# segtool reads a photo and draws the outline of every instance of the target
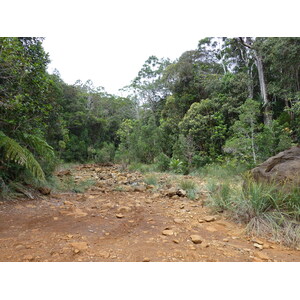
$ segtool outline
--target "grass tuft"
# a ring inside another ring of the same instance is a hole
[[[196,199],[198,192],[198,188],[195,182],[191,180],[186,179],[182,179],[179,183],[179,187],[187,192],[187,197],[192,200]]]
[[[158,183],[157,175],[156,177],[154,174],[149,174],[151,175],[147,175],[144,179],[144,181],[147,185],[151,185],[156,186]]]

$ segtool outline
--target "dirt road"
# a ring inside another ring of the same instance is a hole
[[[214,262],[225,261],[300,261],[300,251],[287,248],[269,241],[248,236],[244,232],[244,227],[227,220],[221,215],[212,215],[208,208],[202,206],[200,201],[192,201],[185,197],[167,197],[143,185],[136,186],[127,184],[133,175],[117,171],[115,167],[97,167],[89,165],[72,170],[72,174],[76,180],[92,178],[96,181],[96,185],[88,190],[83,194],[69,193],[52,193],[48,196],[41,196],[36,200],[22,199],[15,201],[2,201],[0,205],[0,261],[42,261],[85,261],[138,262],[176,262],[183,261],[187,262],[204,261]],[[135,178],[142,178],[135,173]],[[124,187],[116,186],[116,182]]]

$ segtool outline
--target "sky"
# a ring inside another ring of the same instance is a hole
[[[184,51],[195,49],[200,39],[200,34],[196,32],[192,35],[182,35],[177,37],[171,36],[166,38],[164,30],[137,38],[129,34],[126,37],[115,33],[113,41],[109,35],[102,36],[102,38],[90,37],[81,37],[80,42],[74,47],[74,37],[60,37],[50,36],[46,37],[43,43],[45,51],[49,53],[51,62],[48,69],[51,74],[55,68],[59,71],[62,79],[69,84],[73,84],[78,78],[84,82],[89,79],[93,80],[94,86],[103,86],[107,92],[114,94],[121,94],[118,90],[131,82],[138,73],[146,59],[151,55],[155,55],[160,58],[164,57],[174,59],[178,58]]]
[[[40,36],[45,37],[44,48],[49,53],[51,62],[47,70],[51,73],[56,68],[65,82],[72,84],[79,79],[84,82],[89,79],[93,81],[94,86],[103,86],[108,93],[118,94],[119,89],[129,84],[135,77],[145,61],[151,54],[161,58],[177,59],[184,52],[196,48],[199,40],[204,37],[209,36],[277,36],[286,35],[286,26],[282,26],[282,17],[285,12],[280,1],[272,1],[272,10],[268,2],[254,0],[247,10],[239,11],[242,2],[237,0],[219,1],[184,0],[186,1],[170,0],[77,0],[69,1],[65,0],[39,1],[35,0],[21,1],[11,0],[0,7],[2,11],[9,10],[13,11],[13,18],[6,14],[1,15],[0,26],[3,22],[4,36]],[[287,20],[289,31],[295,36],[295,31],[299,31],[297,9],[291,9]],[[49,4],[42,7],[41,3]],[[286,0],[286,5],[291,0]],[[264,10],[269,10],[267,15]]]
[[[74,83],[78,79],[84,81],[91,79],[95,86],[102,86],[110,93],[118,93],[119,89],[129,84],[137,75],[143,64],[149,56],[154,55],[161,58],[177,59],[184,51],[195,49],[201,37],[206,36],[198,25],[200,13],[198,1],[188,1],[184,4],[177,0],[169,1],[117,1],[111,0],[98,2],[88,1],[87,6],[81,5],[77,2],[78,6],[72,7],[71,13],[72,25],[68,33],[59,35],[50,33],[45,36],[44,47],[50,55],[51,63],[48,68],[51,73],[55,67],[60,73],[63,80],[70,84]]]

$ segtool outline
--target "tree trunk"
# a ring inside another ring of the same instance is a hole
[[[264,117],[264,124],[266,125],[270,125],[272,120],[272,112],[270,102],[267,96],[267,89],[264,74],[262,57],[258,51],[254,48],[253,47],[253,43],[251,39],[252,38],[246,38],[246,42],[240,36],[239,40],[242,44],[244,46],[252,50],[254,54],[257,68],[258,70],[259,81],[261,93],[261,96],[263,100],[264,112],[263,111]]]
[[[248,80],[247,84],[248,92],[248,98],[253,99],[254,95],[253,77],[252,68],[253,70],[253,64],[250,66],[249,62],[247,65],[248,67]]]
[[[262,100],[263,98],[264,114],[264,124],[269,126],[272,120],[272,113],[270,105],[270,102],[267,96],[267,90],[265,81],[264,74],[262,59],[261,55],[254,49],[253,48],[255,56],[257,65],[259,79],[261,94]]]
[[[252,121],[251,122],[251,144],[253,159],[254,165],[256,165],[256,155],[255,151],[254,138],[254,125]]]

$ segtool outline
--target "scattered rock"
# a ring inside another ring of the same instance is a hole
[[[181,197],[185,197],[187,194],[187,192],[185,190],[181,189],[180,188],[177,192],[177,195]]]
[[[264,248],[263,245],[256,243],[253,244],[254,247],[259,249],[262,250]]]
[[[262,262],[264,261],[259,258],[257,257],[252,257],[250,256],[251,259],[253,259],[253,262]]]
[[[34,259],[35,258],[31,255],[25,255],[23,258],[24,260],[29,261],[33,261]]]
[[[174,233],[172,230],[168,229],[162,231],[162,235],[169,236],[173,235]]]
[[[229,239],[228,238],[224,238],[223,241],[224,242],[229,242]]]
[[[64,201],[64,205],[69,206],[67,205],[73,206],[74,204],[70,201]]]
[[[175,218],[174,221],[176,224],[183,224],[185,221],[185,219]]]
[[[119,218],[123,218],[125,216],[121,213],[115,215],[117,216],[115,217]]]
[[[196,244],[201,244],[202,242],[202,238],[198,235],[191,235],[190,237],[193,243]]]
[[[107,251],[102,251],[98,253],[100,257],[106,258],[106,259],[110,257],[110,253]]]
[[[143,262],[150,262],[150,258],[146,257],[143,259]]]
[[[205,220],[202,219],[198,219],[198,222],[201,223],[205,223]]]
[[[87,216],[87,213],[78,208],[75,208],[74,213],[75,217],[82,217]]]
[[[129,185],[123,185],[125,186],[122,186],[124,192],[131,192],[135,189],[131,186]]]
[[[206,222],[212,222],[216,220],[216,217],[212,216],[205,216],[204,219]]]
[[[153,196],[152,194],[151,198],[156,199],[161,197],[162,196],[158,193],[153,193]]]
[[[111,203],[106,203],[101,207],[104,209],[111,209],[115,207],[115,204]]]
[[[51,189],[47,187],[41,187],[38,189],[41,194],[45,195],[49,195],[51,193]]]
[[[251,241],[254,243],[261,244],[259,245],[264,245],[264,242],[258,239],[252,239]]]
[[[172,197],[176,195],[177,193],[177,189],[174,187],[172,187],[170,188],[164,192],[165,196]]]
[[[258,252],[254,254],[259,258],[259,259],[268,261],[270,258],[268,255],[262,252]]]
[[[175,239],[172,241],[176,244],[179,244],[179,240]]]
[[[85,242],[74,242],[69,244],[74,248],[73,250],[75,254],[76,252],[76,254],[80,252],[80,251],[84,251],[84,250],[88,249],[88,244]]]
[[[18,245],[14,248],[17,250],[21,250],[25,249],[25,246],[21,244]]]
[[[179,208],[182,209],[184,209],[185,205],[183,204],[181,204]]]
[[[143,185],[139,185],[134,187],[134,192],[142,192],[146,191],[146,186]]]

